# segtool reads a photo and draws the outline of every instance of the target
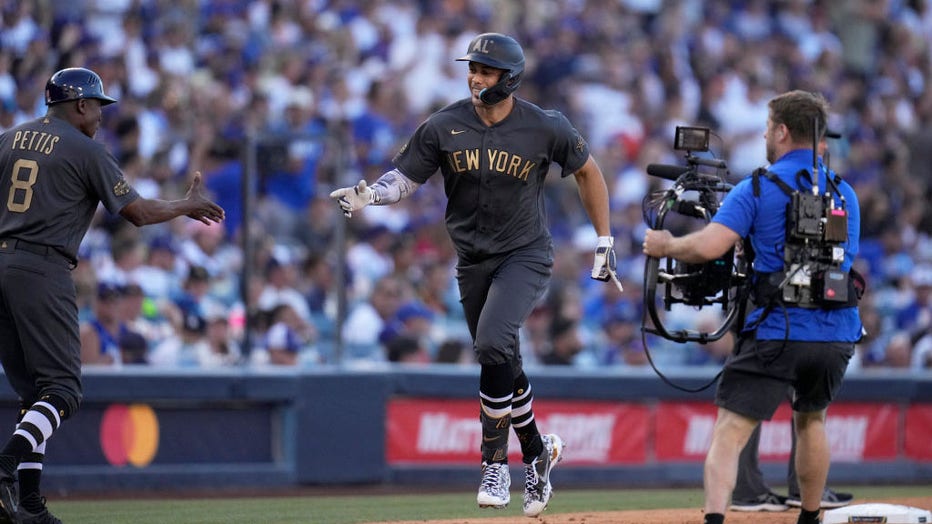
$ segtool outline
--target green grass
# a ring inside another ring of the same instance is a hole
[[[213,524],[261,523],[266,524],[305,523],[324,524],[354,524],[377,521],[521,516],[520,493],[515,492],[510,507],[502,511],[480,510],[475,506],[473,493],[469,490],[453,493],[444,493],[389,495],[381,494],[360,496],[318,494],[307,496],[238,498],[173,499],[55,500],[48,502],[54,514],[69,524],[164,524],[168,523]],[[702,507],[702,489],[618,489],[607,490],[564,489],[557,492],[548,509],[548,514],[563,513],[641,509]],[[879,487],[857,486],[838,486],[837,490],[854,492],[859,499],[881,499],[899,497],[930,496],[931,486],[889,486]]]

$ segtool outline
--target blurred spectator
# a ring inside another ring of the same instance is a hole
[[[363,356],[374,357],[368,352],[376,352],[379,348],[379,335],[386,326],[394,317],[400,306],[404,301],[406,293],[404,282],[393,276],[385,276],[376,282],[369,299],[357,302],[350,311],[343,326],[342,337],[345,344],[353,347],[351,351],[362,352]]]
[[[172,301],[166,300],[154,300],[146,296],[141,286],[131,281],[123,287],[123,298],[122,303],[123,317],[129,330],[143,336],[148,349],[173,336],[182,321],[182,314]]]
[[[206,323],[205,319],[192,311],[188,311],[184,315],[181,326],[176,334],[155,346],[149,354],[149,363],[154,366],[181,367],[194,367],[207,366],[213,363],[210,359],[210,349],[206,337]]]
[[[243,357],[239,342],[233,337],[230,328],[228,311],[221,306],[217,305],[208,309],[205,314],[207,343],[209,350],[202,359],[202,365],[208,367],[219,367],[234,366],[242,363]]]
[[[148,364],[148,340],[142,335],[132,331],[126,331],[119,336],[118,340],[118,344],[121,354],[122,363],[126,365],[139,364]]]
[[[420,349],[424,350],[429,357],[435,353],[436,349],[442,341],[436,339],[436,332],[433,328],[435,313],[418,300],[411,300],[401,305],[393,317],[382,330],[379,335],[379,340],[387,350],[395,338],[406,337],[416,340]]]
[[[321,255],[330,251],[336,228],[335,220],[339,215],[333,211],[332,201],[326,194],[313,198],[307,207],[305,216],[302,225],[296,232],[296,240],[307,249],[308,253]]]
[[[174,239],[168,234],[159,234],[149,240],[144,262],[130,274],[130,280],[138,282],[143,289],[146,295],[157,300],[162,300],[174,297],[181,293],[182,283],[187,270],[182,262],[176,257],[177,251]]]
[[[266,310],[270,310],[281,304],[288,304],[303,323],[310,327],[312,323],[312,318],[307,300],[297,288],[298,270],[297,263],[294,259],[295,255],[283,248],[275,249],[266,261],[265,270],[265,283],[258,297],[258,308]]]
[[[470,346],[465,341],[456,339],[448,339],[441,344],[434,357],[433,362],[440,364],[460,364],[464,365],[476,363],[475,356]]]
[[[336,298],[333,262],[323,253],[319,254],[311,253],[304,260],[302,264],[302,277],[298,285],[303,286],[299,290],[305,299],[312,323],[322,339],[332,340],[335,335]]]
[[[555,365],[570,366],[575,365],[575,360],[577,356],[583,349],[583,345],[580,339],[578,331],[578,324],[576,320],[569,318],[562,318],[558,317],[552,324],[550,329],[551,343],[549,350],[540,357],[541,363],[548,365]]]
[[[92,316],[80,324],[79,330],[81,345],[81,360],[83,365],[121,365],[123,361],[119,341],[120,337],[130,330],[124,320],[126,314],[124,300],[124,288],[118,284],[110,282],[102,282],[98,284]]]
[[[182,286],[181,292],[173,298],[175,303],[184,316],[190,314],[204,318],[204,311],[205,303],[210,301],[208,294],[210,287],[210,275],[206,269],[200,266],[190,266],[186,277]]]
[[[317,183],[316,171],[324,151],[325,125],[315,117],[315,98],[308,87],[293,87],[291,91],[281,123],[270,130],[284,145],[281,161],[263,177],[260,190],[264,196],[259,203],[259,211],[269,233],[277,237],[296,239],[304,225],[300,221],[315,194]]]
[[[418,337],[402,334],[392,339],[386,343],[386,358],[389,362],[408,365],[422,365],[430,362],[430,356]]]
[[[291,366],[297,365],[302,356],[306,356],[308,361],[315,362],[316,358],[312,355],[313,334],[306,323],[299,316],[289,304],[281,303],[272,308],[270,315],[270,326],[266,335],[265,341],[269,364]]]
[[[925,370],[932,370],[932,331],[926,331],[918,340],[915,345],[910,366],[913,369],[918,371]]]
[[[601,365],[612,366],[644,366],[648,364],[644,346],[640,334],[640,322],[643,312],[635,305],[628,301],[619,301],[615,306],[609,310],[603,323],[604,339],[599,341],[598,361]]]
[[[364,293],[368,292],[376,281],[389,274],[393,273],[393,263],[390,249],[394,242],[392,233],[385,224],[377,223],[367,227],[360,241],[355,243],[348,248],[346,261],[354,278],[354,288]]]
[[[910,298],[906,304],[898,311],[896,319],[896,327],[912,334],[925,332],[932,328],[932,263],[915,266],[907,277],[911,289]]]
[[[225,242],[225,233],[220,224],[206,225],[198,221],[189,221],[186,228],[191,237],[182,241],[179,253],[182,259],[190,266],[199,266],[206,270],[210,278],[210,290],[213,295],[220,300],[229,301],[239,292],[239,276],[242,263],[242,256],[239,250],[235,245]]]

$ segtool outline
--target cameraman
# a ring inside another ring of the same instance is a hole
[[[857,307],[807,308],[782,303],[775,308],[757,307],[747,318],[733,354],[726,363],[716,392],[718,415],[704,468],[705,524],[721,524],[735,484],[739,454],[761,420],[769,420],[785,397],[787,386],[794,389],[792,408],[798,440],[796,468],[801,490],[801,511],[797,524],[819,524],[820,505],[830,461],[825,425],[826,410],[837,392],[862,328]],[[703,263],[722,256],[744,237],[748,237],[756,257],[753,270],[758,273],[774,273],[784,271],[784,247],[787,243],[786,210],[790,198],[775,182],[748,176],[730,191],[712,221],[700,230],[678,238],[664,230],[647,230],[642,251],[648,256],[673,258],[688,263]],[[791,90],[770,100],[765,142],[769,171],[791,187],[808,191],[808,187],[797,187],[797,173],[812,168],[812,141],[816,125],[826,122],[829,105],[821,95]],[[848,187],[842,189],[848,212],[848,240],[842,244],[846,253],[841,271],[848,271],[858,250],[859,213],[856,194]],[[819,169],[818,187],[826,188],[825,169]]]
[[[795,465],[797,443],[795,433],[792,434],[787,476],[788,495],[784,497],[773,492],[765,482],[758,460],[761,428],[759,424],[752,434],[748,443],[740,454],[736,484],[732,497],[730,509],[749,512],[760,511],[785,511],[791,506],[798,507],[801,503]],[[854,497],[851,493],[837,492],[831,489],[826,484],[821,501],[821,509],[833,509],[850,504]],[[828,128],[818,146],[818,151],[821,162],[829,172],[830,176],[836,176],[829,166],[827,138],[839,139],[843,135]],[[839,182],[842,187],[851,187],[843,180]],[[790,389],[788,398],[792,398],[792,390]],[[858,231],[848,233],[857,235]]]

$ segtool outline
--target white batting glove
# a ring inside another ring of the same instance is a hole
[[[374,202],[375,198],[375,194],[373,190],[368,187],[365,180],[360,180],[356,186],[334,190],[329,196],[337,200],[343,212],[346,217],[351,217],[353,212],[361,209]]]
[[[606,282],[613,278],[613,273],[615,272],[616,262],[615,254],[613,248],[613,237],[609,236],[600,236],[598,239],[591,276],[592,279],[598,280]]]

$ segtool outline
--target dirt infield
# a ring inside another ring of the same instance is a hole
[[[703,517],[702,508],[689,508],[685,509],[665,509],[607,512],[588,512],[546,515],[532,519],[517,516],[461,519],[376,522],[369,524],[512,524],[524,522],[542,524],[701,524]],[[780,513],[753,513],[729,512],[726,516],[726,522],[730,524],[753,524],[758,523],[795,524],[799,511],[794,509]],[[883,500],[861,500],[857,504],[874,503],[898,504],[925,509],[932,509],[932,493],[929,496]]]

